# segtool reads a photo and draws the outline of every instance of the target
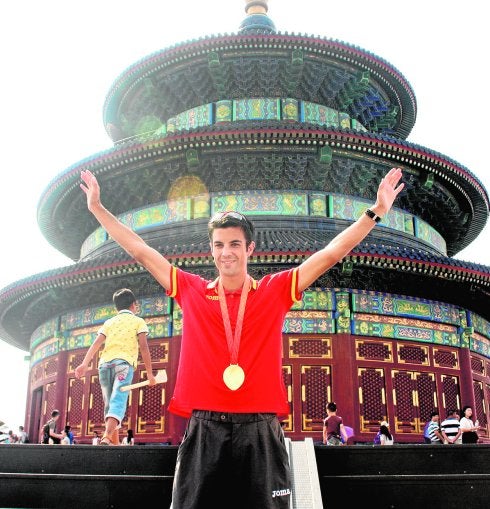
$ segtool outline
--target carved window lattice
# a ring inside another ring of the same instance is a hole
[[[481,426],[486,427],[487,425],[487,416],[485,411],[484,388],[482,383],[478,381],[474,380],[473,383],[473,387],[475,399],[475,416],[474,418],[478,420]]]
[[[283,372],[283,380],[287,388],[292,386],[292,370],[291,366],[285,365],[283,365],[282,374]]]
[[[43,416],[42,425],[46,422],[51,418],[51,412],[56,408],[56,382],[46,384],[44,392],[44,402],[45,400]]]
[[[392,379],[394,395],[394,401],[396,401],[395,412],[397,423],[414,423],[418,413],[415,408],[414,395],[413,391],[414,387],[412,373],[405,371],[392,371]]]
[[[57,374],[58,358],[54,357],[50,359],[44,364],[44,372],[46,377]]]
[[[157,384],[153,387],[147,386],[138,390],[139,399],[138,410],[138,421],[137,430],[138,432],[147,434],[149,433],[164,432],[164,418],[165,386],[161,384]]]
[[[98,375],[93,375],[90,379],[90,387],[89,396],[88,419],[86,434],[92,434],[95,429],[104,428],[104,405],[98,377]]]
[[[293,388],[292,381],[292,366],[283,364],[282,369],[283,380],[285,385],[288,397],[288,401],[290,405],[290,412],[287,417],[283,417],[282,421],[284,424],[284,430],[289,431],[293,431],[294,400]]]
[[[434,365],[441,367],[458,368],[458,359],[457,355],[455,351],[446,350],[444,349],[434,348],[433,357],[434,355]]]
[[[372,431],[373,426],[377,429],[379,426],[379,421],[387,415],[386,402],[386,391],[384,371],[380,369],[368,368],[359,368],[358,373],[358,377],[360,396],[360,403],[361,431]]]
[[[331,358],[332,353],[331,350],[331,343],[329,338],[289,338],[290,346],[290,357],[323,358]]]
[[[66,424],[69,424],[74,435],[80,435],[82,432],[83,400],[84,383],[82,379],[70,378],[68,380],[69,387],[68,394],[66,418]]]
[[[164,432],[164,422],[164,405],[166,398],[165,385],[157,383],[154,387],[147,386],[140,388],[137,392],[133,392],[132,396],[138,405],[138,417],[137,432],[145,433],[158,432]],[[133,376],[133,382],[143,381],[147,379],[147,374],[146,370],[142,369]]]
[[[31,385],[33,385],[37,382],[43,379],[44,368],[42,364],[38,364],[33,370],[31,376]]]
[[[483,360],[477,357],[473,356],[471,356],[471,368],[473,372],[480,375],[484,375],[484,364]]]
[[[459,381],[457,377],[443,375],[441,381],[442,385],[444,402],[445,410],[456,409],[461,409],[460,400],[460,394]],[[442,413],[441,420],[445,417]]]
[[[302,366],[301,383],[304,396],[302,403],[303,431],[310,431],[321,430],[323,425],[323,420],[326,415],[326,406],[329,395],[329,388],[331,385],[331,378],[330,376],[331,370],[329,366]]]
[[[398,358],[401,363],[407,363],[421,365],[429,365],[429,359],[428,348],[424,346],[404,345],[399,345],[398,350]]]
[[[430,418],[430,414],[437,406],[436,380],[433,373],[416,373],[415,385],[419,404],[419,415],[422,428],[427,420]]]
[[[86,352],[84,350],[83,352],[77,353],[70,355],[68,366],[68,372],[73,372],[78,365],[81,364],[84,358]],[[93,363],[93,359],[92,358],[91,364]],[[92,369],[89,365],[89,370]]]
[[[377,360],[392,361],[392,349],[390,343],[375,342],[367,341],[356,341],[356,345],[357,359],[364,360]]]
[[[152,362],[168,362],[168,357],[169,353],[168,342],[164,341],[159,344],[149,344],[149,348]],[[141,354],[140,359],[141,361]]]
[[[480,420],[480,425],[483,426],[486,430],[486,435],[484,436],[489,436],[490,430],[488,426],[488,415],[484,412],[482,417],[483,417],[481,421]],[[484,398],[486,395],[485,401],[490,401],[490,386],[489,384],[485,384],[484,389]]]

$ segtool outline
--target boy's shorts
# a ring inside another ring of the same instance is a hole
[[[111,417],[115,418],[120,425],[126,413],[128,399],[129,395],[129,391],[123,392],[118,389],[122,386],[132,384],[134,369],[127,361],[120,359],[114,359],[114,360],[100,364],[98,369],[99,373],[99,380],[102,392],[104,403],[104,419]]]
[[[242,414],[194,410],[190,419],[178,452],[173,491],[172,509],[201,509],[211,507],[215,509],[248,509],[252,508],[269,509],[289,509],[291,494],[291,479],[288,454],[285,445],[284,434],[276,415],[255,413]]]

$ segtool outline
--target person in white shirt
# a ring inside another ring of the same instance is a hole
[[[66,430],[65,428],[62,432],[61,446],[62,445],[70,445],[70,439]]]
[[[444,438],[444,443],[451,444],[462,444],[462,433],[459,420],[460,416],[457,410],[452,409],[448,411],[447,416],[442,422],[440,426],[442,434]]]
[[[473,443],[478,443],[478,435],[479,425],[478,421],[473,421],[472,417],[473,411],[471,406],[468,405],[463,407],[462,413],[463,415],[460,421],[460,427],[462,434],[462,444]]]
[[[393,445],[394,443],[394,439],[392,435],[389,430],[389,425],[387,421],[382,421],[380,425],[380,445]]]
[[[19,426],[18,441],[19,445],[20,444],[28,443],[29,441],[28,435],[23,426]]]
[[[127,434],[128,435],[124,437],[122,441],[122,445],[128,445],[133,446],[134,444],[134,437],[132,429],[128,429]]]

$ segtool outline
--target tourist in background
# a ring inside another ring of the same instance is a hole
[[[92,445],[99,445],[100,439],[98,431],[95,431],[93,432]]]
[[[66,426],[62,431],[61,435],[62,435],[61,441],[61,445],[71,445],[70,438],[66,429]]]
[[[133,429],[128,429],[127,434],[123,439],[122,441],[122,445],[126,445],[133,446],[135,442],[134,441]]]
[[[75,442],[75,440],[73,432],[71,431],[71,427],[70,425],[66,425],[65,428],[65,430],[70,442],[70,444],[74,444]]]
[[[105,321],[103,325],[99,330],[96,338],[88,350],[82,362],[75,370],[75,376],[80,379],[86,372],[93,355],[104,345],[98,364],[99,378],[104,404],[105,431],[99,443],[101,445],[119,445],[119,429],[127,409],[129,391],[120,391],[121,387],[131,384],[138,359],[138,348],[141,354],[146,370],[150,387],[156,383],[152,370],[152,363],[147,341],[148,329],[146,322],[135,314],[137,310],[137,301],[132,291],[126,287],[113,292],[113,301],[117,311],[116,315]]]
[[[432,443],[431,442],[428,432],[428,429],[431,423],[431,418],[429,418],[425,424],[423,433],[423,437],[424,443],[428,444]]]
[[[60,444],[63,435],[56,431],[57,422],[60,416],[60,411],[56,409],[51,412],[51,417],[44,425],[42,429],[42,435],[41,444]]]
[[[333,402],[329,402],[326,407],[327,415],[324,421],[323,428],[323,444],[336,446],[341,445],[346,445],[348,441],[348,436],[344,426],[342,417],[337,415],[337,405]]]
[[[462,444],[462,433],[460,427],[460,413],[456,410],[452,409],[447,412],[447,416],[441,423],[441,432],[444,438],[444,443],[451,444]]]
[[[393,445],[394,443],[394,439],[389,429],[389,423],[386,421],[382,421],[380,425],[379,435],[380,439],[380,445]]]
[[[14,444],[18,442],[18,437],[17,435],[13,433],[13,430],[9,430],[8,433],[9,437],[9,441],[8,443]]]
[[[477,443],[479,438],[478,434],[479,428],[479,424],[478,420],[473,421],[473,410],[471,406],[468,405],[463,407],[462,412],[462,416],[460,420],[460,427],[462,434],[462,444],[472,444]]]
[[[438,411],[433,411],[431,414],[431,420],[427,432],[430,439],[430,444],[434,445],[437,444],[444,444],[444,438],[440,430],[440,417]]]
[[[18,443],[22,444],[29,443],[29,438],[27,433],[22,425],[20,425],[19,428],[18,439]]]

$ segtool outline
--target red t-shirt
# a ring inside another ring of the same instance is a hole
[[[217,290],[217,281],[208,281],[197,275],[172,267],[172,284],[167,294],[178,302],[183,312],[183,328],[179,364],[174,393],[169,405],[169,411],[188,418],[193,409],[239,413],[274,413],[285,415],[290,412],[282,372],[282,328],[286,314],[294,302],[300,300],[302,295],[298,293],[297,268],[268,275],[258,281],[252,280],[247,299],[237,362],[245,372],[245,379],[241,387],[234,391],[225,386],[222,376],[224,371],[230,364],[230,358]],[[241,292],[240,288],[237,292],[225,292],[231,325],[234,332]]]
[[[341,436],[340,426],[343,422],[343,419],[339,416],[335,415],[331,415],[324,420],[324,424],[327,428],[327,438],[334,436],[340,439],[342,435]]]

